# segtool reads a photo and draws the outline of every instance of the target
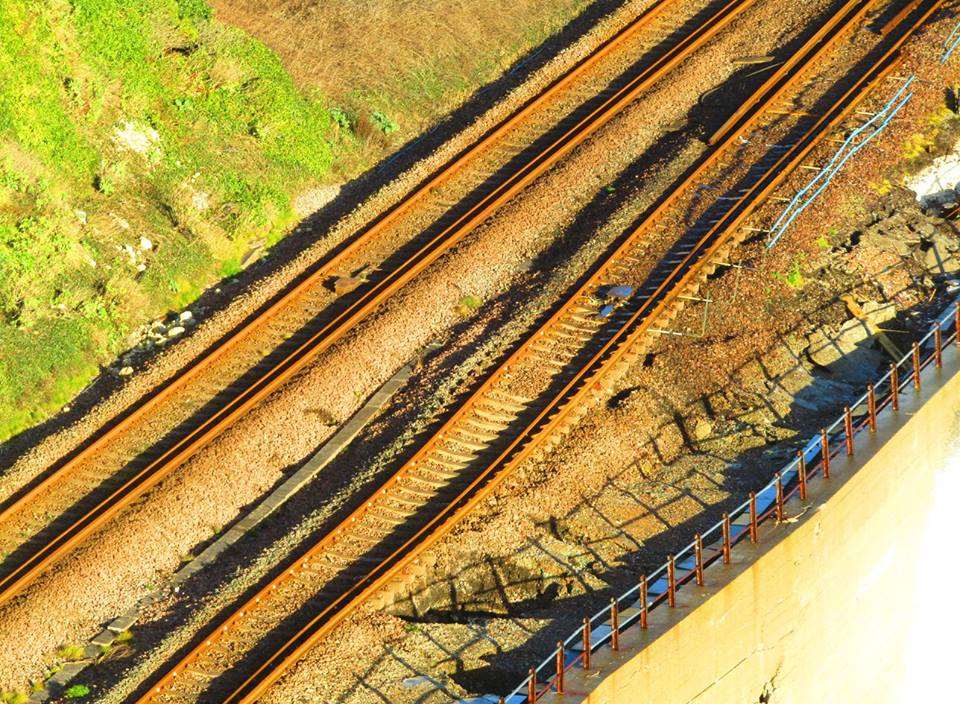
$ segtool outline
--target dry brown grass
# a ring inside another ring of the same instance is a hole
[[[518,57],[564,25],[590,3],[586,0],[473,0],[383,0],[211,0],[219,18],[254,35],[275,50],[301,86],[320,90],[334,104],[359,112],[364,120],[372,110],[382,110],[400,123],[400,133],[413,134],[458,103],[477,86],[493,78]]]

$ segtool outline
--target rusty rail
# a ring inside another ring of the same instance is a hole
[[[705,532],[695,534],[693,541],[651,574],[640,576],[636,586],[612,600],[616,612],[630,614],[627,618],[607,619],[607,607],[583,619],[583,625],[557,646],[557,650],[537,667],[531,669],[528,678],[501,700],[513,704],[534,703],[550,693],[559,694],[564,672],[578,665],[590,670],[591,654],[608,643],[614,651],[623,629],[636,625],[646,630],[649,610],[664,605],[674,608],[676,590],[692,582],[702,586],[704,569],[718,561],[729,564],[731,547],[746,539],[755,544],[759,539],[759,527],[772,519],[775,523],[784,519],[784,503],[795,496],[805,502],[810,481],[817,477],[828,482],[831,475],[831,460],[842,454],[854,456],[857,435],[863,431],[875,432],[878,412],[889,405],[894,413],[899,409],[898,398],[912,385],[915,391],[920,391],[920,371],[931,364],[940,369],[944,345],[960,343],[960,301],[955,301],[940,316],[927,333],[876,382],[868,384],[863,394],[850,406],[832,424],[813,436],[793,461],[780,470],[759,492],[751,492],[748,498]],[[941,7],[943,0],[923,3],[914,2],[896,15],[900,23],[922,6],[900,37],[873,69],[866,90],[876,85],[896,64],[901,45]],[[604,622],[611,630],[595,640],[591,635]],[[882,33],[886,37],[895,30],[889,22]],[[573,649],[560,661],[557,655]],[[680,576],[676,574],[677,565],[681,566]],[[880,397],[877,389],[886,389]]]
[[[549,693],[562,694],[563,673],[578,665],[589,671],[592,653],[608,644],[613,649],[624,629],[636,626],[645,630],[649,611],[662,605],[675,606],[670,600],[670,574],[675,565],[681,565],[680,574],[673,577],[676,590],[691,582],[703,586],[703,569],[719,561],[727,563],[730,548],[746,539],[756,542],[759,538],[759,526],[783,520],[784,503],[795,496],[801,501],[806,501],[806,489],[811,479],[830,480],[830,461],[842,453],[842,441],[829,445],[824,438],[845,439],[846,412],[811,439],[798,458],[779,471],[770,482],[705,532],[696,534],[693,541],[651,574],[639,576],[639,584],[612,600],[611,606],[583,619],[583,625],[565,640],[558,642],[557,649],[536,668],[531,668],[527,679],[501,700],[513,704],[538,701]],[[936,367],[941,351],[936,339],[938,331],[953,329],[941,344],[958,343],[957,321],[960,316],[960,301],[954,301],[918,344],[925,347],[927,354],[917,361],[912,354],[904,355],[874,386],[887,388],[878,406],[863,412],[850,437],[855,438],[863,431],[871,432],[876,412],[890,404],[892,412],[899,410],[891,402],[911,386],[910,378],[900,382],[896,372],[902,367],[911,374],[932,364]],[[599,624],[606,624],[611,629],[598,639],[591,636]],[[869,404],[870,388],[853,405],[858,408]],[[615,608],[619,615],[628,614],[625,618],[609,619],[610,608]]]
[[[721,0],[715,11],[576,123],[536,152],[483,198],[380,279],[372,283],[342,311],[214,413],[56,535],[45,541],[0,577],[0,604],[11,598],[100,527],[196,453],[380,307],[383,303],[530,183],[626,108],[632,101],[706,43],[757,0]],[[499,126],[361,234],[331,260],[293,288],[252,321],[133,412],[0,513],[0,521],[30,505],[31,498],[50,487],[56,476],[88,457],[112,438],[126,430],[148,408],[182,388],[198,371],[198,365],[206,366],[309,288],[406,209],[491,145],[537,106],[554,98],[589,68],[680,1],[660,0],[539,96]]]
[[[413,536],[363,574],[266,659],[223,702],[252,702],[313,644],[344,619],[353,609],[397,576],[403,573],[424,550],[444,536],[509,475],[510,471],[544,443],[594,391],[603,376],[623,360],[655,320],[675,306],[681,293],[701,277],[720,248],[736,238],[742,223],[832,129],[852,112],[868,90],[888,74],[893,62],[873,69],[840,97],[832,110],[821,116],[799,142],[776,159],[719,222],[703,233],[652,292],[636,299],[636,307],[586,363],[571,374],[569,380],[510,441],[509,445]],[[760,95],[688,174],[594,272],[588,282],[494,372],[426,444],[377,492],[386,494],[405,481],[447,435],[456,432],[457,424],[484,400],[499,379],[530,352],[543,330],[560,323],[570,310],[608,280],[607,275],[673,204],[751,128],[850,30],[861,21],[874,0],[848,0],[790,61],[759,88]],[[268,604],[271,592],[350,533],[351,527],[371,512],[379,499],[375,495],[300,557],[245,604],[217,624],[202,641],[156,681],[140,702],[152,701],[251,612]]]

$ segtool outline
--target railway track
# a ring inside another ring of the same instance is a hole
[[[10,599],[117,514],[176,469],[357,326],[497,210],[708,42],[757,0],[723,0],[692,4],[678,0],[659,0],[567,73],[346,243],[315,270],[185,370],[4,504],[0,511],[0,604]],[[334,271],[353,270],[384,253],[378,238],[401,239],[396,230],[413,232],[403,246],[387,255],[368,282],[336,303],[322,284]],[[623,72],[621,51],[634,58]],[[264,358],[263,346],[276,349]]]
[[[942,0],[914,3],[883,36],[853,71],[827,85],[806,111],[784,103],[824,77],[812,75],[879,4],[897,7],[906,3],[847,0],[798,51],[794,52],[711,138],[712,147],[594,270],[589,279],[480,384],[439,429],[366,503],[289,564],[254,596],[209,628],[201,640],[152,683],[139,702],[254,702],[310,648],[359,607],[393,581],[415,570],[419,555],[447,534],[524,461],[569,428],[622,368],[639,355],[654,324],[664,324],[679,312],[684,294],[694,293],[729,249],[750,234],[743,227],[769,197],[831,133],[850,119],[858,105],[896,66],[900,46],[942,5]],[[644,243],[658,228],[678,233],[667,253],[644,271]],[[695,189],[706,181],[723,184],[724,196],[696,213],[692,228],[687,222]]]

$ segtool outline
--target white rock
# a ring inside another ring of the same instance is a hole
[[[339,195],[341,188],[340,184],[321,186],[310,189],[300,194],[294,198],[293,205],[294,210],[298,217],[305,217],[315,212],[329,203]]]
[[[148,154],[160,141],[159,133],[148,125],[139,124],[131,121],[127,121],[115,128],[113,135],[113,141],[120,146],[142,155]]]
[[[144,251],[149,251],[153,249],[153,244],[150,239],[149,239],[141,235],[140,240],[140,249]]]
[[[193,316],[192,311],[186,310],[180,313],[179,318],[181,322],[187,322],[193,320]]]
[[[82,210],[78,209],[73,212],[81,224],[86,225],[87,223],[87,213]]]
[[[185,332],[185,328],[181,326],[174,326],[167,331],[167,337],[175,337],[181,335]]]
[[[144,263],[139,263],[137,267],[137,271],[142,273],[143,272],[147,269],[147,265]]]
[[[930,165],[906,181],[906,185],[917,194],[917,199],[921,205],[940,204],[956,200],[957,196],[956,189],[960,183],[960,141],[954,147],[953,153],[934,159]]]
[[[119,374],[122,376],[128,376],[133,374],[133,368],[130,366],[125,366],[120,369]]]
[[[210,205],[210,197],[208,193],[198,191],[193,194],[191,201],[193,208],[199,212],[203,212],[209,209]]]

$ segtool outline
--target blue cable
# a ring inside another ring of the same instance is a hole
[[[951,57],[958,45],[960,45],[960,23],[958,23],[945,41],[945,51],[941,58],[941,64],[946,63]]]
[[[886,104],[865,123],[852,132],[825,167],[820,170],[815,177],[798,192],[774,223],[771,232],[776,232],[767,245],[771,249],[795,220],[825,189],[850,158],[856,154],[886,128],[892,120],[913,96],[912,92],[901,98],[903,94],[916,78],[912,75]],[[844,154],[854,140],[880,119],[880,124],[875,127],[873,131]],[[824,180],[811,195],[801,202],[805,195],[822,180]]]

